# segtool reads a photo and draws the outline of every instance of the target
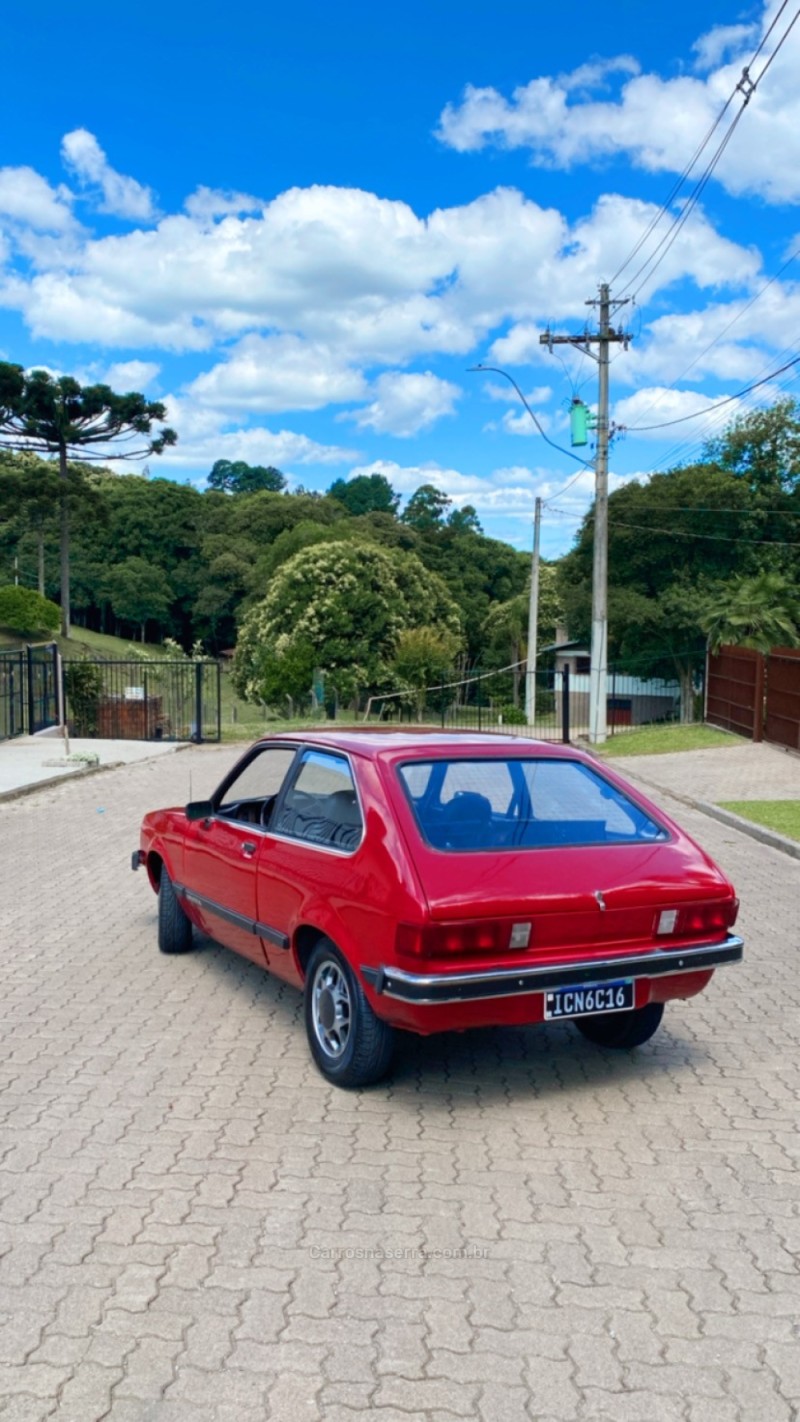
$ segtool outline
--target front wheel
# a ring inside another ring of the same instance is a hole
[[[306,1029],[312,1057],[323,1076],[333,1084],[343,1087],[362,1087],[379,1081],[388,1070],[394,1045],[394,1030],[373,1012],[355,974],[345,958],[330,940],[322,939],[313,951],[307,969],[304,1000]]]
[[[661,1023],[664,1009],[663,1003],[652,1003],[634,1010],[575,1019],[575,1025],[586,1038],[597,1045],[617,1049],[628,1049],[640,1046],[652,1037]]]
[[[193,946],[193,934],[192,925],[180,903],[171,880],[164,865],[162,865],[158,892],[158,947],[161,952],[167,954],[178,954],[190,951]]]

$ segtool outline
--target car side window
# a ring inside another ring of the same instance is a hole
[[[225,790],[221,801],[216,812],[223,817],[266,827],[280,791],[296,755],[296,748],[292,746],[274,746],[264,748],[245,764],[241,771]]]
[[[352,852],[360,842],[363,824],[351,768],[346,758],[326,751],[308,749],[302,753],[298,770],[284,797],[273,827],[275,832],[316,845]]]

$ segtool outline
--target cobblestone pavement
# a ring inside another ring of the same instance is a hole
[[[608,761],[610,767],[627,776],[639,776],[650,785],[697,800],[715,803],[728,800],[767,799],[800,799],[800,756],[764,743],[755,744],[731,738],[731,745],[688,752],[613,758]]]
[[[800,864],[686,808],[678,816],[732,874],[742,896],[747,962],[722,972],[699,1000],[668,1007],[663,1031],[640,1052],[615,1055],[592,1047],[567,1026],[404,1041],[389,1084],[355,1095],[330,1088],[309,1064],[297,995],[208,941],[184,960],[161,957],[155,947],[155,897],[128,865],[144,809],[189,798],[207,794],[235,752],[205,748],[46,789],[0,809],[3,885],[0,898],[2,1057],[0,1293],[0,1422],[261,1422],[450,1421],[779,1422],[800,1416],[800,1193],[798,1121],[800,1038],[797,912]]]

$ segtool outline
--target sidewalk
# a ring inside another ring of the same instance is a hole
[[[800,757],[772,745],[746,742],[704,750],[696,750],[658,755],[615,757],[608,761],[609,766],[648,791],[657,790],[666,793],[743,832],[796,858],[800,858],[800,844],[719,807],[720,802],[743,800],[800,800]]]
[[[59,735],[46,734],[20,737],[0,742],[0,800],[14,797],[31,789],[67,778],[85,775],[91,769],[86,762],[66,762],[64,742]],[[100,766],[127,764],[173,753],[182,748],[182,743],[151,741],[109,740],[70,738],[69,746],[71,755],[96,755]]]

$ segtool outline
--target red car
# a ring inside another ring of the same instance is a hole
[[[739,906],[732,885],[706,854],[666,816],[613,772],[575,749],[504,736],[349,730],[268,736],[246,752],[209,800],[147,814],[132,867],[144,865],[158,898],[158,941],[162,953],[183,953],[193,946],[193,926],[303,990],[309,1047],[322,1074],[340,1086],[361,1086],[379,1079],[389,1067],[395,1028],[425,1034],[473,1027],[572,1020],[585,1037],[606,1047],[635,1048],[653,1036],[669,999],[692,997],[707,986],[716,967],[742,959],[743,941],[731,933]]]

